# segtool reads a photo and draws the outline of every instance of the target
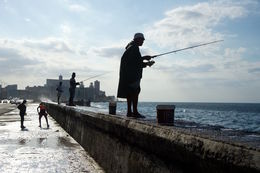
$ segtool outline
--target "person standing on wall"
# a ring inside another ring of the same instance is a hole
[[[56,88],[57,92],[57,101],[59,105],[60,103],[60,98],[63,91],[62,88],[62,82],[59,82],[59,86]]]
[[[154,61],[150,61],[152,57],[150,56],[141,56],[139,49],[139,46],[142,46],[145,39],[143,34],[141,33],[136,33],[133,40],[126,46],[126,49],[121,59],[120,68],[120,72],[118,90],[117,97],[122,98],[126,98],[127,100],[127,117],[144,118],[146,117],[144,116],[139,113],[137,108],[138,104],[138,99],[141,88],[140,89],[140,84],[142,76],[143,69],[147,66],[152,66],[154,63]],[[132,112],[132,108],[133,106],[133,110]]]
[[[81,85],[80,84],[79,82],[76,82],[75,77],[76,77],[76,73],[74,72],[73,71],[72,76],[70,80],[70,86],[69,91],[70,95],[69,102],[69,106],[75,106],[73,99],[74,101],[74,99],[76,87],[77,85]]]

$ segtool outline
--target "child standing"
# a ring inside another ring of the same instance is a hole
[[[21,126],[20,126],[22,130],[25,128],[27,128],[23,125],[24,123],[24,117],[26,113],[26,104],[25,106],[26,100],[22,100],[24,101],[20,104],[19,104],[17,108],[20,110],[21,124]]]
[[[41,102],[39,106],[37,107],[37,111],[39,115],[39,127],[41,127],[41,120],[42,116],[44,116],[46,120],[47,126],[48,129],[49,127],[47,115],[47,110],[44,104]]]

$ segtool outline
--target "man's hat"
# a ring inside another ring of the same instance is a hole
[[[145,40],[144,35],[141,33],[137,33],[134,35],[134,39],[141,38]]]

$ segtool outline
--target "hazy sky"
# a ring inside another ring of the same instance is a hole
[[[76,81],[83,80],[94,75],[106,73],[108,74],[96,78],[101,81],[101,89],[105,91],[107,95],[116,95],[119,75],[120,59],[126,45],[132,40],[134,33],[143,32],[146,38],[144,44],[140,49],[143,55],[152,55],[223,38],[223,42],[160,57],[156,58],[156,62],[153,67],[144,69],[142,82],[140,100],[145,101],[175,101],[230,102],[260,102],[260,0],[238,0],[230,1],[226,0],[212,1],[148,0],[97,0],[93,1],[79,0],[0,0],[0,81],[4,86],[8,84],[18,84],[18,88],[22,89],[27,86],[42,85],[46,84],[46,78],[58,78],[60,73],[67,80],[74,70],[77,74]],[[87,87],[90,81],[84,83]]]

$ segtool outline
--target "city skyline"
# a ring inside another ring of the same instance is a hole
[[[141,85],[142,90],[140,96],[140,101],[205,102],[249,102],[260,103],[260,53],[259,49],[260,41],[260,2],[256,0],[243,0],[238,1],[228,0],[205,1],[201,0],[175,1],[167,0],[163,1],[147,0],[140,1],[134,0],[92,1],[74,0],[56,0],[37,1],[2,0],[0,4],[0,80],[2,86],[17,83],[20,89],[33,85],[42,86],[47,78],[57,78],[61,73],[65,79],[70,79],[72,71],[77,73],[76,81],[80,81],[96,75],[105,74],[94,79],[102,82],[102,90],[106,91],[107,95],[117,95],[120,59],[127,43],[131,41],[135,32],[143,32],[146,39],[144,45],[140,48],[142,55],[153,55],[202,43],[223,39],[223,42],[156,58],[154,66],[144,69]]]
[[[60,75],[55,79],[46,79],[46,83],[43,85],[39,86],[33,85],[35,86],[26,86],[25,89],[18,89],[18,85],[16,84],[7,85],[3,88],[0,84],[0,100],[4,99],[15,100],[19,98],[20,99],[30,99],[36,101],[42,101],[46,100],[55,102],[57,98],[57,86],[58,88],[60,82],[62,82],[61,89],[62,89],[62,93],[60,99],[60,101],[66,103],[69,97],[70,79],[65,79]],[[89,103],[92,101],[101,101],[103,102],[108,101],[115,100],[115,96],[106,96],[106,92],[101,90],[100,88],[101,84],[100,81],[96,80],[94,81],[89,83],[89,86],[84,85],[82,81],[79,86],[79,87],[76,88],[75,97],[75,101],[80,102],[79,104],[83,105],[88,102]]]
[[[26,86],[22,88],[20,87],[19,86],[17,83],[12,83],[8,84],[3,81],[0,81],[0,86],[4,87],[3,88],[7,86],[13,85],[17,85],[17,88],[20,89],[26,89],[26,87],[40,86],[44,86],[47,85],[47,81],[50,80],[59,80],[59,77],[62,76],[62,80],[60,80],[63,81],[63,80],[66,81],[70,80],[70,78],[68,78],[64,79],[62,75],[60,75],[56,78],[51,78],[53,79],[49,78],[45,79],[45,83],[38,85],[36,85],[32,83],[32,85],[24,85]],[[80,81],[78,82],[83,82],[84,87],[85,86],[88,86],[86,81]],[[94,80],[89,82],[89,86],[95,82],[95,81],[99,81],[98,80]],[[57,85],[58,87],[58,82]]]

